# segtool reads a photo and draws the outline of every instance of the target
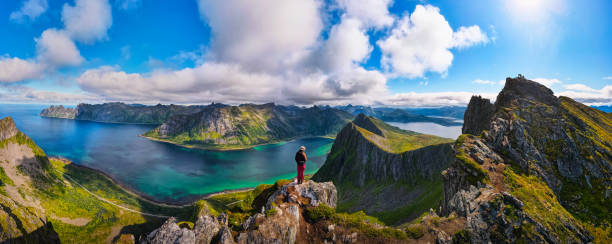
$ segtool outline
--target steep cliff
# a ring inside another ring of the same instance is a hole
[[[451,140],[402,130],[388,125],[377,119],[361,114],[338,134],[326,162],[312,178],[317,181],[332,181],[338,186],[339,196],[339,210],[352,212],[362,210],[368,214],[379,217],[384,222],[390,224],[399,224],[415,218],[430,208],[436,206],[442,198],[442,181],[440,174],[454,158],[450,144]]]
[[[455,146],[456,158],[449,168],[443,172],[444,180],[444,199],[441,213],[448,214],[452,212],[467,218],[466,229],[470,234],[472,242],[525,241],[531,243],[574,243],[585,242],[608,243],[612,237],[612,119],[609,114],[586,106],[566,97],[556,98],[552,91],[544,86],[520,76],[516,78],[507,78],[505,86],[498,96],[494,105],[486,104],[486,100],[474,97],[465,114],[464,134],[457,141]]]
[[[147,132],[145,136],[187,146],[193,146],[221,148],[243,147],[307,136],[324,136],[336,134],[353,116],[337,109],[316,107],[306,108],[279,106],[272,104],[255,105],[247,104],[239,106],[207,107],[196,113],[176,115],[166,120],[163,124],[151,131]]]
[[[67,108],[60,106],[51,106],[43,110],[40,114],[40,116],[92,121],[114,123],[129,123],[152,124],[161,124],[170,117],[176,114],[187,114],[200,111],[205,106],[160,105],[151,106],[117,103],[91,104],[79,104],[75,109]],[[208,106],[219,106],[214,104]]]
[[[45,117],[59,118],[70,119],[75,119],[77,113],[77,109],[75,108],[68,108],[61,105],[57,106],[51,105],[50,107],[46,108],[41,111],[40,116]]]

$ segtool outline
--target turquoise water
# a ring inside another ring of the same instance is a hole
[[[50,156],[59,156],[67,158],[76,163],[100,170],[108,174],[123,184],[158,201],[181,203],[192,201],[206,194],[223,190],[257,186],[262,183],[272,183],[278,179],[294,177],[295,170],[294,154],[301,144],[306,146],[309,158],[306,173],[314,173],[323,164],[334,140],[323,138],[309,138],[269,145],[259,146],[252,149],[236,151],[212,151],[184,148],[165,143],[151,141],[137,136],[155,127],[148,125],[113,124],[39,117],[38,113],[46,106],[40,105],[14,105],[0,104],[0,118],[12,116],[19,129],[28,135]]]

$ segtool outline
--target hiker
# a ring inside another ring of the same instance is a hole
[[[295,156],[295,160],[297,164],[297,178],[298,184],[301,184],[303,182],[304,176],[305,164],[307,160],[307,157],[305,153],[305,146],[301,146]]]

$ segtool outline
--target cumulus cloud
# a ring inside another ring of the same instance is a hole
[[[333,26],[330,32],[329,37],[320,51],[314,53],[316,64],[327,71],[346,71],[354,67],[360,62],[367,58],[372,50],[372,47],[369,42],[369,37],[362,28],[362,24],[358,19],[344,17],[337,25]]]
[[[505,84],[505,80],[494,81],[488,80],[477,79],[473,81],[472,82],[472,83],[477,84],[497,85],[503,85]]]
[[[481,31],[480,27],[476,25],[468,27],[461,26],[457,31],[453,33],[453,47],[464,48],[472,46],[478,44],[484,44],[488,43],[489,39],[485,33]]]
[[[107,31],[112,24],[112,19],[111,8],[107,0],[76,0],[74,7],[68,4],[64,4],[62,12],[62,20],[65,26],[65,29],[70,37],[75,40],[85,43],[92,43],[95,41],[104,40],[107,36]]]
[[[212,29],[213,36],[212,47],[213,55],[216,60],[225,62],[238,63],[251,70],[275,70],[284,68],[306,54],[307,50],[315,44],[323,27],[322,21],[319,10],[320,2],[316,0],[296,0],[292,1],[280,0],[258,1],[240,0],[217,1],[213,0],[199,0],[198,4],[200,12],[203,18]]]
[[[561,96],[566,96],[574,99],[575,100],[588,105],[600,106],[603,105],[612,105],[612,85],[607,85],[600,89],[595,89],[590,87],[583,84],[571,84],[564,87],[568,90],[557,94]]]
[[[20,9],[10,14],[10,20],[18,22],[22,22],[26,19],[33,21],[47,11],[48,7],[47,0],[27,0],[22,3],[22,5]]]
[[[580,83],[576,84],[569,84],[564,86],[564,88],[568,90],[581,91],[592,92],[597,91],[597,90],[587,86],[583,84],[579,84]]]
[[[547,78],[534,78],[536,79],[532,79],[532,80],[537,82],[545,86],[550,88],[553,84],[558,84],[563,83],[559,80],[554,78],[551,79]]]
[[[348,17],[356,18],[363,22],[367,27],[372,27],[379,28],[387,26],[392,25],[394,21],[394,19],[390,14],[388,10],[389,6],[392,4],[392,0],[338,0],[337,2],[340,8],[344,10]]]
[[[35,39],[38,58],[41,62],[53,67],[72,66],[78,65],[84,60],[81,56],[79,51],[74,43],[67,35],[64,31],[59,31],[55,29],[47,29],[42,33],[40,38]]]
[[[14,57],[13,58],[7,57],[0,57],[0,82],[18,82],[24,80],[36,78],[40,77],[43,71],[44,67],[34,61],[30,60],[25,60]]]
[[[485,34],[481,32],[479,27],[475,26],[469,27],[460,27],[458,32],[454,32],[443,15],[441,15],[438,8],[430,5],[417,5],[413,13],[402,17],[393,29],[391,35],[385,39],[377,41],[378,46],[381,48],[383,55],[381,62],[384,67],[397,75],[406,76],[412,78],[424,76],[425,72],[430,71],[444,74],[450,66],[453,59],[453,55],[450,49],[455,47],[459,48],[463,48],[480,43],[485,43],[488,39]]]

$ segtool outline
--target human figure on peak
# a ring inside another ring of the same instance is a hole
[[[302,183],[304,178],[305,164],[307,160],[307,157],[305,153],[305,146],[301,146],[295,156],[295,160],[297,164],[297,178],[298,184],[301,184]]]

